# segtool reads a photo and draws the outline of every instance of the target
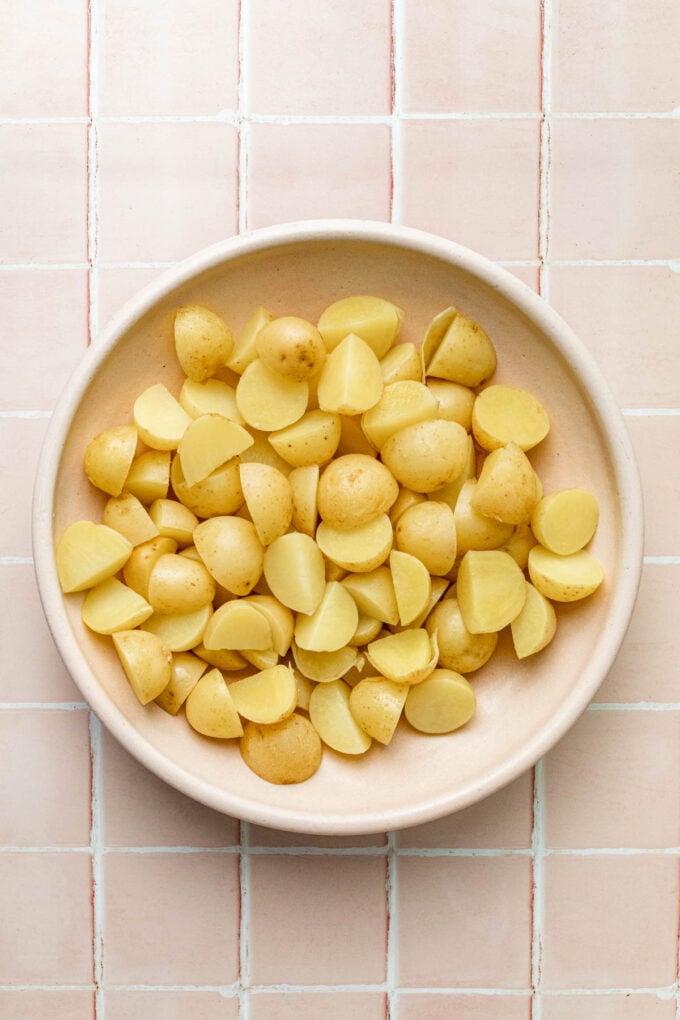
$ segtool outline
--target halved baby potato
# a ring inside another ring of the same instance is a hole
[[[86,626],[97,633],[110,635],[116,631],[133,629],[152,615],[153,608],[143,597],[113,576],[88,590],[81,608],[81,617]]]
[[[456,592],[461,614],[466,627],[472,634],[481,634],[499,631],[517,617],[523,607],[526,597],[526,584],[524,575],[514,559],[507,553],[497,550],[470,550],[464,555],[458,570]]]
[[[149,515],[157,527],[160,535],[174,540],[178,546],[186,546],[193,543],[193,534],[198,523],[198,519],[195,513],[182,503],[170,498],[161,498],[154,501],[149,508]]]
[[[117,531],[105,525],[86,520],[73,523],[66,528],[57,543],[55,555],[57,572],[61,588],[64,593],[83,591],[96,585],[113,576],[126,563],[132,552],[133,547],[129,540]]]
[[[102,514],[102,522],[126,537],[134,547],[158,536],[159,532],[158,528],[143,505],[136,496],[124,490],[119,496],[109,498],[104,507]]]
[[[475,439],[484,450],[491,451],[512,442],[526,452],[540,443],[548,433],[550,425],[546,410],[534,396],[525,390],[513,386],[497,384],[492,385],[481,391],[475,400],[472,416],[472,427]]]
[[[428,568],[418,557],[403,551],[393,550],[390,554],[390,569],[398,615],[398,620],[404,627],[411,624],[428,608],[432,589],[432,582]]]
[[[274,596],[285,606],[294,611],[309,614],[314,612],[323,598],[326,587],[326,577],[324,557],[316,542],[310,536],[297,532],[292,532],[278,538],[267,547],[264,556],[264,576]]]
[[[307,407],[309,391],[307,382],[286,378],[273,371],[258,357],[246,367],[236,387],[236,399],[238,408],[246,423],[256,429],[269,432],[285,428],[302,417]]]
[[[405,717],[412,726],[420,732],[431,734],[440,734],[449,733],[465,725],[474,716],[476,701],[472,685],[460,674],[448,669],[435,669],[432,674],[421,683],[411,688],[408,692],[404,708]]]
[[[527,595],[523,608],[519,614],[510,624],[514,648],[518,658],[523,659],[540,651],[550,643],[555,635],[557,622],[555,610],[551,602],[530,583],[526,581],[527,589]]]
[[[577,488],[556,490],[542,498],[534,510],[531,519],[531,528],[538,542],[552,552],[562,555],[568,555],[578,551],[588,544],[596,531],[599,519],[599,507],[596,499],[589,491]]]
[[[248,595],[262,574],[264,558],[264,548],[251,521],[231,516],[217,516],[201,522],[194,530],[193,539],[200,556],[211,575],[218,583],[235,595]]]
[[[243,736],[243,727],[227,683],[219,669],[214,668],[202,675],[187,697],[186,704],[186,718],[193,729],[205,736],[221,739],[239,737]]]
[[[230,329],[222,317],[210,309],[200,304],[191,304],[178,309],[175,315],[174,328],[175,347],[179,363],[188,378],[199,383],[214,375],[219,368],[227,364],[233,348],[233,337]]]
[[[171,455],[169,451],[148,450],[142,453],[134,459],[131,465],[123,487],[126,491],[137,497],[143,505],[148,506],[157,498],[167,498],[170,478],[170,469]]]
[[[286,665],[276,665],[230,683],[229,689],[234,704],[240,716],[252,722],[263,724],[274,724],[292,714],[297,702],[297,686],[292,669]]]
[[[309,719],[296,711],[278,723],[267,725],[247,722],[240,743],[240,750],[244,762],[254,773],[267,782],[280,785],[304,782],[318,770],[322,759],[322,741]]]
[[[334,652],[348,644],[355,632],[358,621],[358,612],[356,604],[350,593],[337,580],[326,584],[324,594],[317,608],[310,615],[299,612],[295,625],[295,642],[298,647],[309,651],[326,652]]]
[[[113,496],[118,496],[123,490],[138,445],[138,433],[134,424],[111,427],[97,434],[87,445],[84,455],[84,470],[90,482],[96,487]]]
[[[274,316],[263,307],[258,305],[253,311],[235,340],[233,349],[227,365],[234,372],[240,375],[244,372],[248,365],[258,357],[256,346],[257,335],[264,326],[273,320]]]
[[[176,399],[161,382],[149,387],[138,396],[133,405],[133,418],[140,437],[147,446],[162,451],[176,449],[184,433],[192,420]]]
[[[490,379],[496,368],[496,352],[490,339],[483,329],[471,318],[453,307],[442,312],[430,325],[423,344],[426,375],[452,381],[470,387],[476,387]]]
[[[178,454],[184,478],[189,487],[204,480],[218,468],[237,456],[253,444],[253,438],[246,429],[220,414],[208,413],[194,419],[185,431],[178,445]]]
[[[601,584],[604,578],[602,566],[596,558],[586,550],[580,550],[568,555],[560,555],[549,550],[540,545],[536,545],[530,550],[528,558],[528,571],[533,584],[545,597],[558,602],[571,602],[585,598],[594,593]]]
[[[457,550],[457,539],[454,513],[447,503],[430,499],[406,509],[399,519],[394,530],[396,549],[414,556],[422,562],[430,574],[443,576],[448,574],[454,566]]]
[[[473,507],[473,499],[477,484],[476,479],[472,478],[462,484],[454,510],[454,520],[456,531],[458,555],[463,555],[470,550],[482,550],[497,549],[510,539],[514,530],[511,524],[501,522],[480,513]]]
[[[264,324],[255,337],[255,347],[259,356],[268,367],[280,375],[296,381],[303,381],[315,375],[321,370],[326,358],[326,348],[321,334],[313,324],[302,318],[294,316],[282,316]]]
[[[350,709],[356,721],[368,735],[383,745],[388,745],[391,741],[400,718],[410,688],[408,684],[400,684],[381,676],[372,676],[361,679],[351,691],[349,699]]]
[[[276,452],[289,464],[295,468],[306,466],[326,464],[335,455],[341,436],[341,419],[338,413],[314,409],[307,412],[297,421],[286,428],[270,434],[269,441]]]
[[[395,479],[387,468],[377,460],[363,454],[347,454],[336,458],[321,472],[317,494],[317,503],[319,515],[329,526],[340,529],[352,529],[368,523],[388,511],[398,496],[399,488]]]
[[[172,679],[172,655],[156,635],[135,629],[126,629],[113,634],[113,643],[126,676],[137,698],[142,705],[146,705],[162,694],[166,690]]]
[[[483,515],[505,523],[516,525],[528,522],[536,505],[539,495],[536,473],[523,450],[515,442],[511,442],[490,452],[484,461],[471,497],[470,504],[474,510]]]
[[[438,664],[442,667],[464,674],[476,671],[489,661],[498,644],[498,633],[494,631],[489,633],[471,633],[466,626],[457,599],[447,597],[434,607],[428,617],[425,625],[428,633],[432,635],[436,633],[439,653]]]
[[[164,646],[172,652],[184,652],[193,649],[201,643],[205,630],[213,612],[213,607],[209,603],[190,613],[165,615],[161,614],[154,614],[141,624],[141,629],[154,634],[160,638]]]
[[[381,396],[377,403],[362,415],[362,427],[369,441],[380,450],[390,436],[402,429],[421,421],[430,420],[439,417],[437,399],[422,382],[414,380],[402,380],[385,385]]]
[[[398,335],[405,314],[401,309],[387,300],[373,295],[353,295],[338,300],[326,308],[319,319],[318,327],[328,351],[332,351],[350,334],[355,334],[365,341],[379,359],[383,357],[393,345]]]
[[[190,416],[195,419],[204,414],[216,413],[238,424],[243,424],[243,419],[237,407],[234,387],[222,380],[210,378],[202,382],[197,382],[187,378],[182,385],[179,395],[179,403]]]
[[[417,684],[430,674],[437,664],[438,653],[436,635],[430,636],[424,628],[411,628],[375,640],[367,646],[366,653],[371,664],[380,674],[397,683]]]
[[[151,569],[148,580],[147,598],[155,613],[167,615],[191,613],[213,602],[216,590],[215,581],[203,563],[192,558],[174,553],[164,553],[156,559]]]
[[[382,447],[381,454],[384,463],[400,484],[417,492],[429,493],[445,486],[459,476],[465,465],[468,453],[468,434],[458,423],[436,418],[408,426],[390,436]]]
[[[341,753],[355,755],[365,753],[371,745],[371,738],[355,719],[350,708],[350,698],[351,688],[340,679],[328,683],[318,684],[311,693],[309,705],[309,713],[311,722],[323,742],[333,749]]]
[[[406,342],[397,344],[389,350],[380,360],[381,369],[385,386],[401,380],[413,380],[422,381],[422,368],[420,354],[414,343]]]
[[[272,637],[271,626],[266,616],[247,599],[235,599],[221,605],[212,615],[204,631],[202,642],[208,650],[224,649],[241,651],[246,650],[267,650],[272,648]]]
[[[298,669],[304,677],[316,683],[324,683],[343,678],[346,673],[356,664],[359,654],[356,648],[349,646],[345,646],[333,651],[314,651],[302,648],[294,643],[293,648],[293,658]]]
[[[291,524],[293,513],[293,498],[291,486],[288,478],[275,468],[265,464],[252,462],[240,464],[239,468],[241,485],[247,507],[259,539],[263,546],[267,546],[287,531]]]
[[[318,523],[318,487],[320,472],[318,463],[310,465],[294,468],[288,476],[292,497],[292,524],[294,529],[307,535],[314,537]]]
[[[318,405],[321,410],[349,415],[361,414],[377,403],[383,391],[383,378],[378,358],[369,345],[357,335],[350,333],[338,345],[327,358],[318,381],[317,390]]]
[[[154,698],[156,704],[169,714],[175,716],[186,701],[187,697],[207,668],[208,663],[191,652],[187,651],[174,653],[171,656],[171,673],[169,682],[159,695]]]
[[[316,538],[318,546],[322,553],[335,564],[345,570],[355,572],[370,572],[387,560],[392,547],[393,537],[391,522],[386,514],[382,514],[368,522],[350,529],[341,529],[330,526],[326,521],[321,521],[317,529]]]
[[[177,543],[169,537],[160,535],[135,547],[129,557],[123,568],[123,575],[125,583],[148,601],[148,592],[149,578],[154,565],[161,555],[177,552]]]
[[[202,480],[190,486],[184,477],[179,456],[173,458],[171,466],[171,481],[174,492],[179,501],[198,517],[204,518],[231,514],[237,512],[243,504],[244,497],[240,482],[239,463],[252,448],[242,452],[241,458],[236,457],[222,464]]]
[[[350,573],[343,577],[340,582],[353,597],[360,615],[367,616],[389,625],[395,625],[399,620],[399,614],[398,605],[392,573],[387,566],[382,565],[366,573]]]

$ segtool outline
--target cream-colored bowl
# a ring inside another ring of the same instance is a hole
[[[635,600],[642,559],[642,511],[638,474],[622,419],[605,381],[586,350],[557,314],[520,281],[475,253],[429,234],[379,223],[320,221],[266,229],[213,246],[172,269],[130,301],[89,352],[70,381],[50,422],[36,478],[33,529],[35,569],[46,616],[60,654],[87,702],[120,743],[152,772],[188,795],[220,811],[264,825],[308,833],[357,834],[415,825],[466,807],[503,786],[531,766],[557,742],[587,706],[611,666],[624,635]],[[163,379],[171,389],[181,382],[172,341],[173,310],[183,302],[202,301],[219,310],[236,331],[257,304],[276,314],[298,314],[315,321],[326,304],[351,293],[374,293],[392,300],[407,311],[401,338],[418,342],[430,317],[452,303],[476,318],[493,339],[500,361],[495,379],[527,387],[548,407],[552,425],[548,438],[531,454],[546,489],[577,485],[595,492],[602,514],[592,548],[607,572],[604,586],[587,601],[558,607],[558,634],[546,651],[519,664],[505,638],[489,664],[472,677],[479,706],[473,720],[461,731],[433,738],[416,733],[403,723],[388,749],[374,745],[368,754],[354,760],[326,750],[321,768],[311,780],[296,786],[271,786],[249,771],[240,758],[237,742],[212,741],[193,732],[182,715],[174,719],[154,705],[141,708],[124,677],[110,640],[88,632],[79,618],[81,597],[61,595],[54,564],[54,541],[70,522],[87,516],[98,520],[104,498],[88,484],[81,465],[87,440],[106,427],[130,421],[133,399],[147,386]]]

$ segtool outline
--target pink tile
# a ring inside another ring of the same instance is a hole
[[[0,306],[3,310],[3,327],[5,334],[22,354],[20,358],[5,358],[0,379],[0,410],[51,410],[70,375],[84,354],[87,343],[87,274],[81,270],[51,270],[29,271],[17,270],[0,273]],[[28,358],[40,366],[40,372],[25,371]]]
[[[250,976],[253,984],[354,984],[377,983],[385,980],[386,926],[386,864],[384,856],[341,856],[277,855],[253,855],[250,860]]]
[[[113,316],[118,313],[126,302],[160,275],[164,270],[156,268],[105,268],[96,270],[97,317],[98,321],[96,328],[99,332],[106,327]]]
[[[668,668],[669,664],[680,661],[680,633],[677,627],[676,599],[680,586],[680,566],[668,564],[646,564],[643,568],[640,590],[634,614],[621,650],[608,676],[597,694],[596,701],[615,703],[645,701],[680,702],[680,682],[676,670]]]
[[[239,1020],[239,1004],[236,996],[227,996],[215,991],[148,991],[106,990],[105,997],[106,1020],[185,1020],[189,1017],[193,1020]]]
[[[327,0],[310,3],[305,0],[292,0],[282,5],[273,5],[267,0],[250,0],[247,60],[249,106],[251,112],[271,114],[331,114],[340,115],[389,113],[391,100],[390,3],[386,0],[343,0],[342,4]]]
[[[299,848],[305,847],[322,848],[339,848],[348,849],[354,847],[386,847],[386,834],[377,834],[358,836],[316,836],[299,833],[294,833],[263,827],[250,823],[247,828],[248,836],[248,844],[250,848],[256,847]]]
[[[235,981],[238,971],[239,890],[238,856],[230,854],[117,853],[112,851],[104,859],[105,905],[104,928],[104,971],[107,984],[225,985]]]
[[[502,994],[482,995],[467,994],[463,995],[447,994],[435,995],[402,993],[397,996],[398,1008],[398,1020],[477,1020],[529,1020],[531,1006],[529,997],[525,995],[515,995],[511,996]]]
[[[537,111],[540,107],[540,5],[534,0],[432,0],[426,5],[412,0],[405,0],[402,30],[403,44],[403,109],[412,112],[524,112]]]
[[[680,555],[680,525],[677,514],[678,480],[680,476],[680,416],[656,416],[626,417],[626,424],[632,440],[640,472],[645,508],[645,554],[650,555]]]
[[[676,200],[678,159],[680,155],[680,121],[674,120],[634,119],[586,120],[554,120],[551,133],[552,149],[552,189],[550,255],[553,259],[592,258],[599,259],[664,258],[676,256],[680,224],[680,205]]]
[[[401,847],[435,848],[495,848],[510,849],[530,847],[533,821],[532,815],[533,785],[532,772],[527,772],[507,787],[473,806],[433,822],[396,833],[397,845]]]
[[[538,294],[539,292],[539,266],[506,265],[504,268],[523,282]]]
[[[236,131],[228,124],[192,123],[146,123],[142,124],[105,124],[99,128],[99,257],[101,261],[172,261],[186,256],[200,248],[235,233],[237,224],[236,203]]]
[[[31,504],[34,476],[39,454],[47,424],[45,419],[8,419],[0,419],[0,450],[8,451],[12,454],[6,457],[3,466],[3,483],[0,492],[0,514],[3,526],[0,532],[0,556],[31,556],[31,528],[30,515],[27,511]]]
[[[104,806],[103,836],[105,844],[111,847],[164,846],[220,847],[237,845],[239,840],[239,827],[237,821],[212,810],[186,797],[148,771],[123,749],[109,733],[103,730],[102,743]],[[153,813],[149,811],[149,803],[154,805]]]
[[[535,258],[537,254],[538,178],[539,131],[536,120],[486,120],[406,121],[402,126],[403,155],[400,168],[402,197],[401,219],[404,223],[443,235],[494,258]]]
[[[105,0],[98,13],[98,104],[100,114],[107,116],[132,115],[213,115],[227,108],[234,110],[237,106],[238,64],[238,0],[203,0],[199,9],[189,0],[168,0],[160,6],[132,0]]]
[[[678,860],[673,856],[656,855],[586,856],[549,856],[544,863],[545,901],[542,964],[543,987],[547,989],[574,988],[650,988],[669,986],[675,979],[677,950]]]
[[[36,0],[29,4],[12,5],[11,16],[3,17],[3,57],[0,66],[0,107],[4,117],[70,117],[85,116],[87,109],[87,43],[88,27],[87,4],[77,3],[55,5],[51,0]]]
[[[87,991],[53,990],[47,991],[27,990],[25,991],[0,991],[0,1015],[14,1020],[70,1020],[93,1020],[95,1005],[93,992]]]
[[[680,712],[587,711],[545,760],[545,841],[547,846],[559,848],[616,847],[662,848],[680,845],[680,802],[676,779],[680,771]]]
[[[552,65],[554,108],[559,111],[610,111],[633,112],[670,111],[677,105],[680,91],[680,71],[671,39],[678,39],[680,31],[680,10],[673,0],[652,0],[642,5],[633,0],[619,0],[615,12],[606,4],[594,4],[586,0],[560,0],[555,6],[552,31],[553,39]]]
[[[668,331],[668,322],[680,320],[680,273],[663,266],[556,266],[551,269],[550,302],[570,324],[594,355],[621,405],[625,407],[670,407],[680,405],[680,373],[677,369],[677,352]]]
[[[391,141],[389,128],[383,125],[309,124],[305,125],[257,124],[252,125],[248,168],[249,226],[255,228],[275,223],[309,218],[348,217],[384,220],[390,217],[390,177]]]
[[[3,197],[3,216],[0,222],[0,260],[4,263],[54,262],[77,262],[86,258],[86,214],[87,198],[86,175],[87,134],[85,124],[33,124],[29,125],[3,125],[0,152],[0,193]],[[18,195],[18,181],[22,187]]]
[[[2,842],[7,845],[24,846],[81,846],[90,844],[90,764],[89,719],[87,710],[59,711],[27,709],[0,711],[0,745],[3,749],[3,773]]]
[[[0,856],[0,985],[67,985],[90,984],[93,980],[91,895],[91,862],[88,854],[76,852],[60,853],[7,853]]]
[[[530,979],[529,969],[531,930],[531,863],[529,858],[517,856],[467,857],[405,857],[398,861],[398,980],[400,985],[410,987],[461,987],[526,988]]]
[[[249,1020],[320,1020],[346,1020],[350,1017],[355,1017],[361,1020],[384,1020],[386,1014],[385,995],[377,992],[347,992],[343,991],[325,992],[251,992],[249,999]]]
[[[37,702],[82,701],[82,696],[68,674],[59,656],[44,618],[38,595],[33,567],[29,564],[5,564],[0,567],[0,583],[5,591],[11,591],[14,597],[7,599],[0,617],[0,646],[2,650],[4,666],[3,680],[0,690],[0,700],[7,702]]]
[[[676,1020],[676,1004],[674,1000],[662,999],[649,994],[591,995],[572,995],[567,994],[556,996],[543,996],[541,1003],[541,1020]]]

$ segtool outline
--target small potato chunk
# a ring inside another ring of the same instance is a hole
[[[228,363],[228,367],[237,374],[242,374],[249,364],[257,358],[256,339],[259,332],[265,325],[273,320],[274,316],[263,307],[257,306],[236,338],[231,356]]]
[[[377,403],[362,415],[362,427],[369,441],[380,451],[389,437],[404,428],[422,421],[438,418],[438,404],[436,398],[422,382],[413,380],[404,380],[385,385],[381,396]]]
[[[454,566],[457,549],[456,528],[453,510],[446,503],[433,500],[428,500],[411,507],[402,514],[395,528],[395,543],[398,550],[409,554],[422,562],[430,574],[443,576],[449,573]]]
[[[399,486],[399,494],[389,513],[390,519],[394,528],[403,513],[412,506],[416,505],[423,502],[428,498],[424,493],[417,493],[403,486]]]
[[[465,626],[472,634],[481,634],[499,631],[514,620],[523,607],[526,597],[526,584],[524,576],[517,564],[507,553],[496,550],[472,551],[465,554],[459,567],[456,587],[458,602]]]
[[[105,525],[83,520],[69,525],[61,536],[56,546],[55,557],[57,572],[61,588],[64,594],[86,590],[113,576],[126,562],[132,552],[132,544],[120,533]]]
[[[472,427],[475,439],[484,450],[491,451],[512,442],[525,452],[534,447],[544,439],[549,430],[549,419],[547,413],[538,400],[525,390],[511,386],[498,384],[489,386],[478,395],[473,408]]]
[[[295,612],[311,614],[317,609],[324,595],[326,587],[325,567],[323,555],[315,541],[305,534],[293,532],[280,537],[267,547],[264,557],[264,576],[273,594],[282,604]]]
[[[110,497],[104,507],[102,517],[103,524],[107,525],[125,536],[132,545],[136,546],[157,537],[159,533],[157,527],[140,501],[130,493],[125,491],[116,497]]]
[[[243,728],[228,686],[221,673],[216,667],[202,675],[188,696],[186,702],[186,717],[192,728],[203,735],[214,738],[226,739],[243,736]]]
[[[538,542],[551,551],[563,555],[569,555],[582,549],[593,537],[599,521],[599,509],[596,498],[588,491],[577,488],[559,490],[551,493],[540,500],[531,517],[531,528]]]
[[[123,568],[123,575],[125,583],[148,601],[148,592],[149,578],[155,562],[164,554],[175,553],[177,549],[177,543],[171,538],[164,536],[159,536],[135,547]]]
[[[152,605],[154,612],[166,615],[191,613],[212,602],[215,596],[215,582],[203,563],[175,553],[165,553],[157,559],[150,572],[148,586],[148,601]]]
[[[193,543],[193,533],[198,523],[198,518],[189,508],[176,500],[166,498],[154,500],[149,509],[149,514],[156,525],[161,536],[171,538],[180,546],[186,546]]]
[[[318,327],[328,351],[333,351],[348,335],[353,333],[362,338],[373,351],[378,359],[383,358],[397,338],[404,316],[403,310],[385,299],[369,295],[358,295],[340,299],[325,309],[319,320]]]
[[[423,562],[415,556],[403,551],[393,550],[390,554],[390,567],[398,612],[399,622],[404,626],[411,624],[427,609],[431,597],[432,585],[429,570]]]
[[[470,550],[480,550],[495,549],[507,542],[513,533],[513,526],[482,515],[472,507],[472,499],[478,482],[473,478],[465,482],[461,488],[454,510],[454,519],[456,530],[458,555],[463,555]]]
[[[388,511],[398,496],[399,488],[395,479],[387,468],[377,460],[362,454],[348,454],[337,458],[325,468],[320,477],[317,496],[318,510],[322,520],[332,527],[340,529],[351,529],[368,523]]]
[[[292,669],[286,665],[276,665],[231,683],[229,689],[235,706],[240,716],[252,722],[263,724],[274,724],[291,715],[296,706],[298,690]]]
[[[163,384],[158,383],[146,389],[134,402],[133,415],[139,436],[146,445],[154,449],[163,451],[176,449],[185,431],[192,420],[176,399]]]
[[[289,474],[288,478],[291,488],[293,508],[292,517],[292,525],[294,529],[307,535],[314,537],[318,523],[318,507],[317,496],[320,473],[319,464],[314,464],[296,468]]]
[[[235,650],[223,649],[207,649],[201,642],[192,649],[193,653],[208,664],[215,666],[222,671],[231,672],[244,670],[247,666],[247,661],[240,653]]]
[[[399,684],[380,676],[373,676],[362,679],[351,691],[349,701],[352,714],[357,722],[368,735],[384,745],[388,745],[391,741],[400,718],[410,687],[406,684]]]
[[[380,636],[383,626],[381,621],[365,615],[360,614],[359,619],[355,633],[352,638],[350,643],[353,647],[362,648],[366,645]]]
[[[430,597],[426,606],[423,610],[412,622],[410,626],[419,628],[425,626],[427,618],[434,607],[443,597],[449,588],[449,580],[446,578],[434,576],[431,579],[431,588]]]
[[[461,674],[448,669],[437,669],[421,683],[409,690],[404,707],[404,714],[409,723],[418,731],[430,734],[441,734],[453,732],[467,723],[475,713],[476,701],[472,686]]]
[[[511,442],[493,451],[485,458],[475,489],[471,497],[471,507],[483,515],[505,523],[516,525],[529,522],[538,498],[537,476],[526,454],[515,443]]]
[[[207,625],[212,615],[213,610],[211,605],[206,605],[190,613],[165,615],[155,614],[141,624],[141,629],[157,635],[161,640],[164,646],[174,653],[187,651],[193,649],[201,643]]]
[[[233,339],[231,331],[221,316],[202,305],[195,304],[182,307],[176,312],[174,326],[174,335],[176,351],[179,363],[189,379],[201,383],[216,373],[219,368],[227,364],[233,348]]]
[[[233,514],[243,506],[244,497],[240,481],[239,462],[252,447],[245,451],[241,458],[234,458],[223,464],[201,481],[189,486],[183,474],[180,459],[178,455],[173,458],[171,468],[171,481],[176,498],[195,515],[202,518]]]
[[[263,546],[268,545],[287,531],[291,523],[293,514],[293,499],[291,486],[288,478],[275,468],[268,465],[257,463],[241,463],[239,468],[241,484],[246,504],[259,539]]]
[[[311,722],[323,742],[336,751],[346,754],[356,755],[365,753],[371,745],[371,738],[356,721],[351,711],[350,704],[351,688],[340,679],[331,682],[317,685],[310,697],[309,712]]]
[[[137,698],[142,705],[148,704],[166,690],[172,678],[172,656],[157,636],[135,629],[126,629],[113,634],[113,642],[127,678]]]
[[[500,549],[510,554],[515,560],[523,571],[527,569],[529,552],[532,547],[537,544],[533,533],[529,524],[521,524],[516,526],[512,534],[506,542],[499,546]]]
[[[554,601],[561,602],[572,602],[587,597],[597,590],[604,578],[602,566],[592,554],[583,549],[565,556],[554,553],[540,545],[536,545],[529,551],[528,568],[531,581],[541,594]]]
[[[294,617],[292,611],[277,600],[273,595],[259,594],[248,596],[248,604],[253,605],[264,615],[270,624],[273,650],[280,656],[286,655],[291,646],[294,628]]]
[[[426,629],[431,636],[436,633],[439,652],[439,666],[465,674],[476,671],[488,662],[497,647],[498,636],[496,632],[481,634],[472,634],[465,625],[457,600],[453,598],[446,598],[435,606],[426,621]]]
[[[280,722],[272,725],[263,725],[250,722],[246,724],[240,744],[241,755],[245,763],[254,773],[267,782],[282,785],[304,782],[318,770],[322,759],[322,742],[314,727],[306,717],[295,712]]]
[[[207,668],[207,663],[191,652],[178,652],[171,655],[171,673],[170,680],[165,688],[155,699],[156,704],[169,714],[176,716],[191,691]]]
[[[203,636],[203,643],[208,650],[223,649],[243,651],[247,650],[264,651],[272,648],[272,639],[271,626],[265,615],[247,599],[234,599],[223,604],[212,614]]]
[[[95,436],[87,445],[84,455],[84,470],[90,482],[96,487],[113,496],[118,496],[123,490],[136,451],[138,440],[137,430],[133,424],[109,428]]]
[[[409,426],[391,435],[382,448],[382,459],[399,483],[417,492],[430,493],[454,481],[464,468],[468,454],[468,435],[458,423],[436,418]]]
[[[377,403],[383,391],[383,379],[379,361],[371,347],[355,334],[348,334],[327,358],[318,381],[317,396],[320,409],[331,412],[336,412],[346,415],[356,415],[366,411]]]
[[[241,596],[248,595],[262,574],[264,558],[264,548],[258,537],[254,523],[237,517],[219,516],[201,522],[194,531],[194,542],[201,558],[214,579],[231,593]]]
[[[427,387],[436,399],[438,404],[438,412],[437,417],[457,422],[469,432],[471,428],[472,412],[475,399],[475,393],[471,388],[454,382],[434,378],[427,381]]]
[[[385,386],[397,381],[408,380],[422,381],[422,367],[419,351],[413,343],[399,343],[390,350],[380,360],[381,369]]]
[[[557,622],[555,611],[550,601],[527,581],[527,597],[521,612],[510,624],[514,648],[518,658],[523,659],[540,651],[550,643],[555,635]]]
[[[184,478],[188,486],[192,486],[199,482],[203,481],[219,467],[237,456],[253,444],[253,438],[245,428],[218,414],[205,414],[193,420],[184,433],[178,447],[178,454]]]
[[[453,315],[446,331],[438,342],[433,343],[433,333],[426,337],[423,347],[426,375],[452,381],[470,387],[476,387],[490,379],[496,369],[496,354],[493,344],[483,329],[469,317],[461,312],[451,309]]]
[[[385,513],[364,524],[350,529],[334,528],[324,521],[319,524],[316,535],[317,543],[322,553],[335,564],[345,570],[359,573],[372,571],[386,561],[391,550],[393,541],[393,532],[391,522]]]
[[[311,615],[299,613],[296,620],[294,633],[296,645],[305,650],[321,652],[333,652],[347,645],[353,636],[358,622],[358,610],[350,593],[337,580],[326,584],[325,592],[319,605]]]
[[[133,629],[150,617],[153,611],[152,606],[136,592],[125,585],[115,577],[111,577],[89,590],[83,602],[81,612],[82,619],[88,628],[100,634],[112,634],[116,631]]]
[[[247,366],[236,387],[236,399],[238,408],[246,423],[256,429],[267,432],[285,428],[301,418],[307,407],[309,391],[307,380],[299,381],[286,378],[272,371],[259,357]]]
[[[436,499],[447,503],[455,512],[462,489],[466,482],[470,480],[476,480],[477,464],[477,452],[472,436],[468,435],[467,440],[467,451],[465,463],[462,471],[454,481],[437,490],[435,494]]]
[[[351,573],[344,577],[340,582],[352,596],[361,615],[369,616],[389,625],[395,625],[399,620],[399,614],[395,592],[395,587],[390,569],[386,566],[380,566],[367,573]]]
[[[293,316],[284,316],[273,320],[262,327],[255,339],[255,345],[258,355],[269,368],[286,378],[298,381],[303,381],[317,374],[321,369],[326,359],[326,348],[322,336],[313,324],[301,318]]]
[[[380,674],[397,683],[417,684],[430,674],[437,664],[438,654],[436,636],[431,637],[424,628],[411,628],[375,640],[367,646],[366,654],[371,664]]]
[[[298,669],[293,670],[297,688],[297,708],[308,713],[309,702],[315,683],[302,674]]]
[[[338,413],[314,409],[306,413],[296,422],[284,429],[270,434],[269,441],[276,452],[289,464],[295,468],[306,466],[326,464],[335,455],[341,436],[341,419]]]
[[[234,387],[219,379],[210,378],[203,382],[196,382],[190,379],[185,380],[179,393],[179,403],[194,420],[204,414],[218,414],[238,424],[243,424],[243,419],[237,407]]]
[[[171,453],[167,451],[148,450],[144,452],[134,459],[131,466],[124,484],[124,489],[132,494],[145,506],[149,506],[154,500],[167,497],[169,485]]]
[[[347,646],[331,652],[321,652],[304,649],[294,644],[293,649],[293,655],[296,666],[302,675],[306,678],[317,683],[329,682],[342,678],[348,670],[354,666],[359,658],[356,648]]]

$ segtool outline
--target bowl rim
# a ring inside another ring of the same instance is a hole
[[[115,737],[145,767],[176,789],[216,810],[260,825],[314,835],[355,835],[389,831],[427,822],[465,808],[502,788],[530,768],[561,739],[587,707],[610,668],[623,641],[637,597],[643,562],[644,522],[640,477],[632,445],[619,407],[602,372],[581,340],[547,301],[503,267],[461,244],[418,229],[377,221],[346,219],[320,219],[287,223],[255,230],[209,245],[165,271],[126,302],[87,351],[69,379],[49,421],[36,469],[32,510],[32,542],[34,570],[43,611],[60,656],[91,710]],[[308,242],[367,242],[401,248],[458,266],[512,302],[542,332],[575,370],[607,442],[621,497],[622,556],[619,581],[613,593],[608,622],[586,680],[578,684],[562,705],[559,714],[533,735],[513,758],[487,774],[475,787],[396,809],[323,816],[249,801],[236,791],[219,790],[173,763],[142,737],[109,700],[85,662],[68,623],[54,563],[52,526],[55,489],[62,447],[80,401],[96,372],[119,340],[170,291],[227,262],[277,246]]]

